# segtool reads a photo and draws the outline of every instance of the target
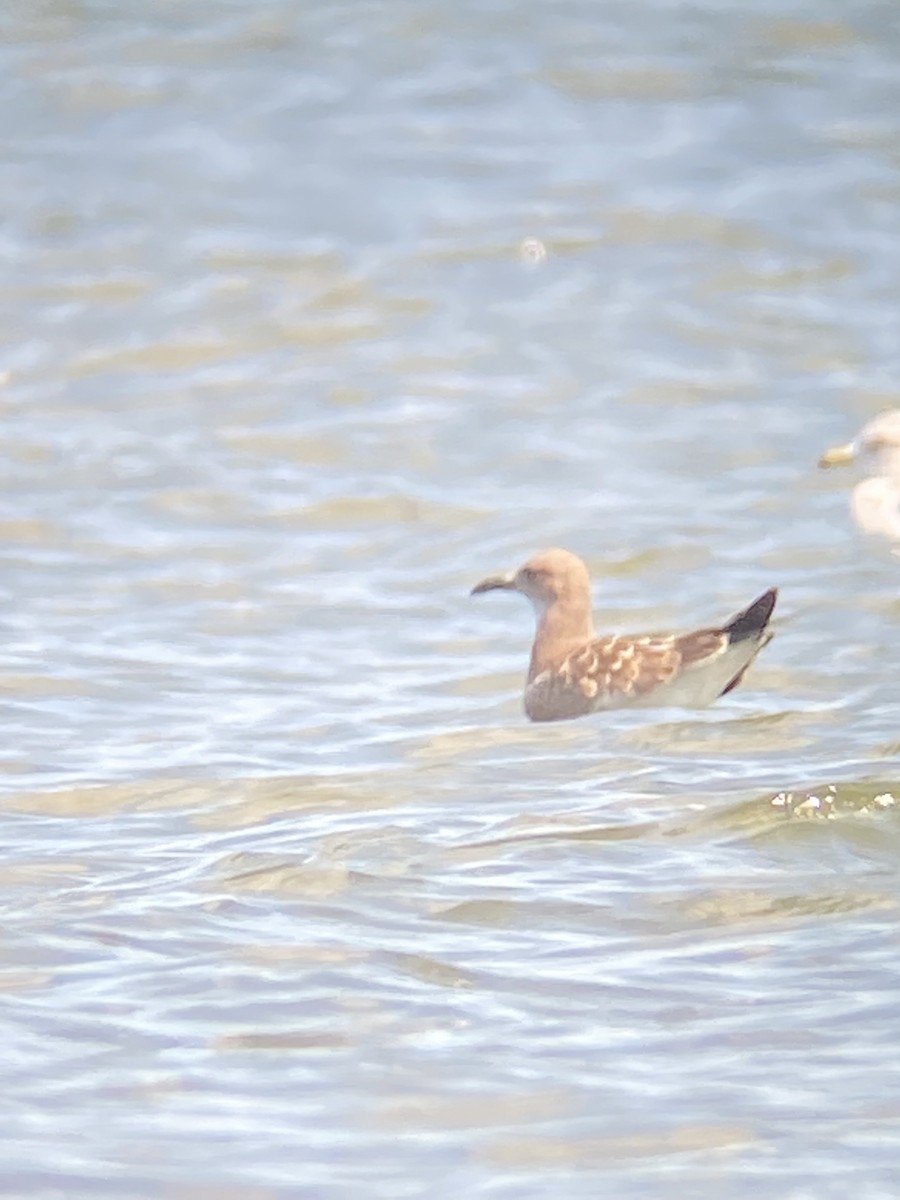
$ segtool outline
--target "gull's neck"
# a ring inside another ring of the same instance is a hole
[[[875,476],[865,480],[855,488],[852,498],[852,509],[858,525],[866,533],[884,536],[900,545],[900,483],[886,476]]]
[[[528,683],[542,672],[558,665],[571,651],[593,639],[595,635],[591,607],[590,594],[582,596],[567,595],[545,605],[538,601],[533,601],[537,622],[528,677]]]
[[[876,453],[876,473],[886,477],[900,485],[900,445],[882,446]]]

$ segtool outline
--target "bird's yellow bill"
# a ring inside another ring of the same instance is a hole
[[[856,456],[857,451],[855,443],[851,442],[846,444],[833,447],[827,450],[820,458],[818,464],[821,469],[850,463]]]

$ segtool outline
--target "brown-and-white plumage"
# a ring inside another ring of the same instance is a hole
[[[778,593],[771,588],[724,626],[683,633],[596,636],[593,625],[590,578],[584,561],[562,548],[540,552],[513,573],[489,577],[474,587],[472,595],[498,589],[519,591],[532,601],[538,621],[524,694],[525,712],[534,721],[569,719],[597,711],[628,706],[666,706],[703,707],[738,685],[751,661],[772,636],[767,627]]]

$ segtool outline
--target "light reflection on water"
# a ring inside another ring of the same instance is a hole
[[[15,1195],[215,1196],[585,1196],[891,1195],[896,1166],[897,640],[897,560],[854,534],[843,480],[815,473],[819,453],[897,398],[897,31],[878,3],[746,9],[730,5],[521,5],[200,3],[188,14],[55,2],[3,17],[4,186],[1,539],[4,553],[2,961],[8,1099],[1,1181]],[[777,635],[736,694],[706,713],[625,713],[549,728],[527,726],[519,708],[532,616],[512,598],[487,610],[466,597],[473,582],[547,544],[568,544],[591,564],[601,628],[657,628],[719,620],[770,584],[781,587]]]

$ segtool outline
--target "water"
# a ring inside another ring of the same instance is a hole
[[[856,536],[847,509],[848,477],[815,472],[818,454],[898,398],[900,31],[891,5],[672,3],[405,2],[136,4],[49,0],[2,8],[3,426],[2,846],[4,1107],[0,1183],[6,1195],[69,1198],[484,1197],[895,1197],[898,1154],[898,906],[897,559]],[[548,544],[569,545],[591,563],[601,629],[684,627],[724,619],[772,583],[781,587],[777,636],[738,692],[706,712],[623,712],[558,726],[528,726],[519,706],[532,617],[518,597],[467,597],[472,583]]]

